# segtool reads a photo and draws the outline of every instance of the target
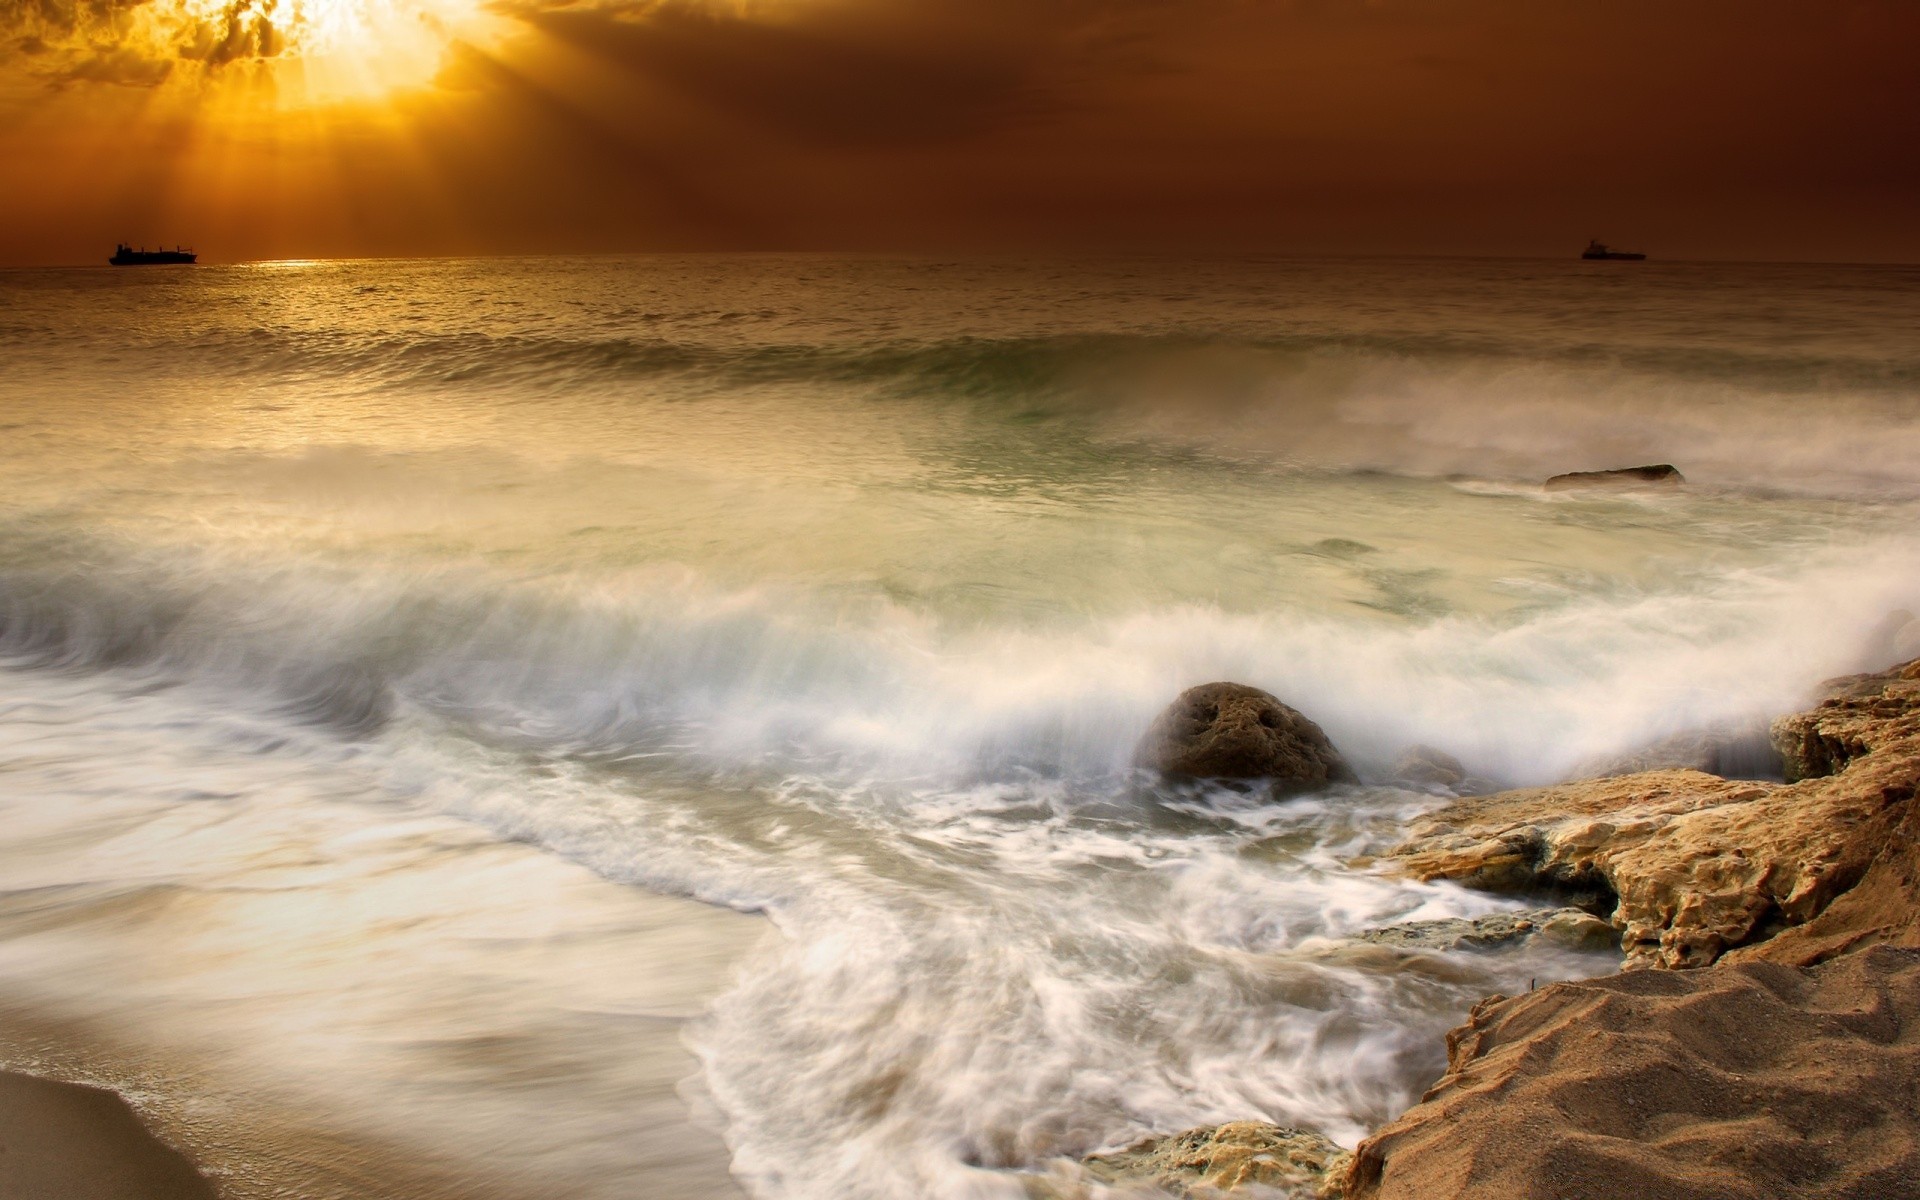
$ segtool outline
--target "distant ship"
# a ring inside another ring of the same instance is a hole
[[[176,248],[169,250],[136,250],[126,244],[117,244],[115,254],[108,260],[111,265],[121,266],[136,265],[195,264],[197,256],[193,251]]]
[[[1581,256],[1584,260],[1606,260],[1639,261],[1646,259],[1645,253],[1616,250],[1612,249],[1598,240],[1590,240],[1588,246]]]

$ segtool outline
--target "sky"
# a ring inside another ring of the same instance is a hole
[[[455,0],[0,0],[0,264],[96,263],[118,242],[194,245],[207,261],[333,256],[721,250],[1573,255],[1593,236],[1664,258],[1920,262],[1920,0]]]

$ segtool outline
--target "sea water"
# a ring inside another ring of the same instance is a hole
[[[394,1151],[334,1180],[340,1194],[1010,1198],[1075,1155],[1209,1122],[1258,1118],[1320,1130],[1348,1146],[1413,1102],[1445,1064],[1441,1036],[1482,995],[1614,968],[1615,956],[1548,947],[1412,954],[1352,940],[1396,921],[1486,914],[1519,902],[1399,879],[1374,860],[1441,796],[1391,784],[1396,756],[1424,742],[1501,785],[1547,783],[1671,733],[1790,712],[1821,677],[1885,665],[1920,591],[1920,269],[1448,260],[962,261],[794,256],[288,263],[0,272],[0,1009],[118,1047],[89,1069],[146,1097],[239,1194],[276,1194],[349,1144]],[[1130,766],[1139,733],[1181,688],[1221,678],[1264,686],[1323,725],[1366,782],[1295,797],[1157,780]],[[1673,462],[1684,488],[1547,493],[1553,473]],[[262,1104],[334,1149],[260,1132]]]

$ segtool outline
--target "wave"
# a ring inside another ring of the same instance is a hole
[[[889,383],[907,390],[1006,395],[1072,385],[1091,371],[1193,355],[1244,356],[1283,364],[1312,356],[1359,362],[1398,361],[1444,371],[1469,363],[1496,367],[1526,364],[1616,372],[1777,392],[1868,391],[1908,394],[1920,389],[1920,359],[1767,346],[1638,344],[1518,335],[1507,338],[1459,333],[1304,331],[1279,335],[1188,332],[1099,331],[1017,336],[961,336],[861,341],[564,334],[560,333],[263,327],[211,329],[193,337],[124,338],[105,350],[150,363],[165,356],[196,369],[220,369],[260,380],[279,373],[361,380],[390,385],[530,383],[562,388],[591,383],[680,375],[739,383]],[[0,335],[59,342],[59,330],[21,326]]]
[[[969,423],[1017,437],[1084,438],[1329,469],[1533,481],[1568,470],[1674,461],[1696,483],[1776,492],[1914,497],[1920,490],[1920,359],[1749,346],[1671,346],[1407,333],[1302,332],[1286,335],[1088,332],[1032,336],[813,341],[348,329],[255,328],[96,349],[85,371],[137,370],[144,386],[170,371],[190,393],[213,387],[277,394],[299,406],[344,393],[402,393],[474,403],[580,405],[734,404],[755,390],[778,389],[783,404],[839,406],[886,403],[963,407]]]
[[[205,550],[139,550],[97,539],[0,545],[0,654],[19,667],[72,673],[129,672],[158,684],[218,689],[239,704],[373,738],[400,712],[419,715],[491,744],[602,762],[655,754],[664,770],[968,781],[1024,773],[1106,780],[1125,770],[1136,733],[1183,686],[1230,677],[1270,688],[1323,723],[1366,773],[1379,776],[1408,743],[1438,743],[1491,777],[1535,783],[1670,732],[1793,709],[1816,678],[1863,666],[1870,633],[1894,607],[1919,608],[1920,550],[1908,541],[1836,549],[1787,567],[1695,579],[1669,592],[1577,596],[1501,618],[1349,619],[1293,612],[1233,613],[1195,604],[1025,625],[957,625],[887,597],[795,588],[720,589],[683,568],[631,572],[611,580],[520,581],[471,568],[401,570],[291,558],[275,566]]]

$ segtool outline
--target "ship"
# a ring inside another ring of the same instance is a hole
[[[1613,249],[1596,239],[1590,239],[1589,245],[1580,257],[1585,260],[1643,261],[1646,257],[1645,253],[1617,250]]]
[[[118,244],[112,257],[108,260],[111,265],[119,266],[142,265],[194,264],[198,256],[191,250],[179,248],[155,250],[135,249],[125,244]]]

